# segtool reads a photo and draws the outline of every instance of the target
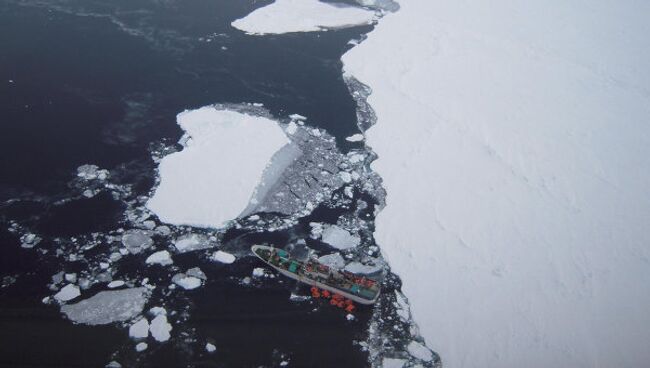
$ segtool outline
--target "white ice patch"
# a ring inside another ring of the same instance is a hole
[[[296,32],[310,32],[330,29],[351,27],[359,25],[370,24],[376,19],[375,13],[366,9],[340,4],[330,4],[321,2],[317,0],[277,0],[271,4],[255,10],[243,18],[232,22],[232,26],[247,33],[260,35],[265,34],[278,34]]]
[[[174,241],[174,245],[178,251],[178,252],[182,253],[209,248],[212,246],[208,238],[203,235],[199,234],[188,234],[180,237]]]
[[[156,264],[166,266],[164,265],[169,265],[173,264],[173,261],[169,252],[165,250],[161,251],[159,251],[152,254],[145,260],[146,265],[147,264]]]
[[[139,342],[141,343],[136,344],[135,348],[137,352],[141,352],[147,349],[148,348],[148,344],[144,342]]]
[[[57,293],[54,296],[55,299],[60,302],[65,302],[73,299],[81,295],[79,287],[73,284],[69,284],[64,287]]]
[[[365,140],[363,134],[355,134],[346,138],[346,141],[353,142],[357,142]]]
[[[152,232],[147,230],[133,229],[125,232],[122,237],[122,243],[131,254],[137,254],[151,247],[154,241],[151,238]]]
[[[428,348],[416,341],[411,341],[407,347],[407,350],[411,356],[424,361],[428,361],[432,360],[433,356],[431,352]]]
[[[368,101],[377,115],[377,123],[366,132],[366,140],[379,157],[371,166],[381,176],[388,195],[386,208],[377,216],[375,237],[393,271],[400,276],[413,316],[424,338],[448,367],[642,367],[650,363],[650,266],[650,226],[650,50],[648,46],[650,1],[561,1],[521,2],[498,0],[488,2],[411,0],[400,2],[401,10],[386,15],[366,40],[343,55],[344,70],[373,89]]]
[[[252,276],[258,278],[263,277],[265,274],[265,269],[263,268],[254,268],[252,272]]]
[[[217,251],[212,254],[211,259],[211,260],[222,263],[229,264],[233,263],[236,259],[237,258],[233,255],[229,253],[222,251]]]
[[[353,262],[345,266],[345,270],[352,273],[361,274],[368,274],[375,273],[381,270],[383,266],[375,265],[365,265],[361,263],[357,262]]]
[[[114,280],[107,284],[107,287],[113,289],[113,288],[117,288],[125,285],[125,282],[122,280]]]
[[[147,338],[149,333],[149,323],[146,318],[142,318],[133,324],[129,328],[129,337],[136,339],[140,339]]]
[[[249,115],[244,113],[226,110],[218,110],[214,107],[208,106],[196,110],[186,111],[177,115],[177,121],[188,137],[184,144],[183,150],[164,157],[159,164],[160,183],[153,196],[146,204],[165,223],[206,227],[223,227],[227,221],[237,218],[246,207],[260,181],[263,172],[273,154],[288,142],[288,138],[276,122],[265,117]]]
[[[153,338],[157,341],[162,342],[167,341],[171,337],[170,332],[172,330],[172,326],[168,321],[166,315],[161,313],[152,320],[150,324],[149,330]]]
[[[332,253],[334,254],[330,254],[319,257],[318,260],[321,263],[335,269],[341,269],[345,267],[345,261],[341,254],[337,253]]]
[[[69,304],[61,307],[61,311],[73,322],[94,325],[99,325],[128,320],[135,317],[141,313],[147,300],[147,292],[145,287],[137,288],[103,291],[87,299],[81,301],[75,304]]]
[[[201,286],[202,282],[200,278],[195,277],[191,276],[187,276],[186,274],[180,273],[173,276],[172,281],[177,285],[184,289],[189,290],[195,289]]]
[[[359,245],[361,240],[358,236],[350,234],[348,231],[336,225],[327,225],[323,231],[321,240],[326,243],[335,248],[340,249],[346,249],[355,247]]]
[[[205,348],[205,349],[208,353],[212,353],[216,351],[216,346],[210,343],[206,343]]]

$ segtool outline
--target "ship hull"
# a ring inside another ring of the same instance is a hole
[[[374,304],[377,300],[380,294],[379,289],[375,296],[371,299],[367,299],[346,291],[306,277],[296,273],[290,272],[271,263],[259,254],[256,250],[262,248],[273,249],[269,247],[258,245],[252,247],[253,254],[265,263],[283,275],[295,280],[330,292],[334,294],[338,294],[344,297],[360,304],[369,305]]]

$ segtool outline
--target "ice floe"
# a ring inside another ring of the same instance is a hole
[[[205,348],[205,350],[209,353],[214,353],[216,350],[216,346],[210,343],[206,343]]]
[[[201,234],[188,234],[180,237],[175,240],[174,243],[175,248],[181,253],[204,249],[212,247],[210,240],[205,236]]]
[[[355,247],[359,245],[361,240],[358,236],[350,234],[348,231],[336,225],[325,225],[322,234],[321,240],[326,243],[335,248],[340,249],[346,249]]]
[[[222,251],[217,251],[212,254],[211,259],[211,260],[222,263],[229,264],[233,263],[236,259],[237,258],[233,255],[229,253]]]
[[[363,134],[354,134],[354,135],[347,137],[346,136],[346,141],[353,142],[357,142],[365,140]]]
[[[199,277],[189,276],[184,273],[177,273],[172,278],[172,282],[177,285],[184,289],[189,290],[196,289],[202,285],[202,281]]]
[[[102,291],[91,297],[74,304],[63,305],[60,310],[73,322],[92,325],[99,325],[128,320],[135,317],[141,313],[147,300],[148,295],[145,287]]]
[[[369,24],[375,21],[376,17],[375,13],[369,10],[342,4],[325,3],[317,0],[276,0],[275,2],[254,11],[243,18],[233,21],[231,26],[251,34],[276,34],[296,32],[308,32],[339,28],[343,28],[360,25]]]
[[[266,117],[209,106],[180,113],[176,119],[187,136],[182,140],[183,150],[166,156],[161,161],[159,167],[160,183],[146,205],[163,221],[172,224],[206,227],[221,227],[228,221],[236,219],[246,207],[261,178],[263,172],[273,154],[288,142],[288,138],[277,123]]]
[[[172,328],[171,324],[168,322],[167,318],[166,313],[160,313],[151,321],[150,325],[149,330],[152,336],[156,341],[163,342],[168,340],[171,336],[170,331],[171,333]]]
[[[517,3],[509,1],[472,2],[402,1],[400,11],[385,16],[366,40],[343,55],[344,70],[373,89],[368,99],[376,114],[378,123],[365,132],[367,142],[379,156],[371,167],[382,176],[390,201],[376,219],[376,239],[394,272],[400,276],[414,317],[427,344],[439,353],[446,365],[456,367],[541,367],[644,366],[650,361],[648,315],[650,304],[650,269],[647,264],[650,232],[646,219],[650,218],[650,136],[649,129],[650,53],[647,45],[649,4],[631,1],[578,3],[558,1]]]
[[[137,352],[141,352],[147,349],[148,348],[148,344],[144,342],[139,342],[141,343],[136,344],[135,348]]]
[[[147,338],[149,334],[149,321],[145,318],[141,318],[129,327],[129,337],[136,339],[140,339]]]
[[[133,229],[125,232],[122,237],[122,243],[131,254],[137,254],[151,247],[153,243],[152,237],[152,232],[147,230]]]
[[[170,254],[167,250],[161,250],[163,251],[158,251],[150,255],[145,261],[146,264],[155,264],[162,265],[164,266],[173,264],[173,261]]]
[[[61,302],[65,302],[73,299],[81,295],[80,290],[78,286],[73,284],[69,284],[65,286],[57,293],[54,296],[55,299]]]

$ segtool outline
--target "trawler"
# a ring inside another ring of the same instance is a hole
[[[368,305],[376,302],[380,293],[379,283],[375,280],[343,270],[337,270],[318,262],[315,258],[310,258],[304,262],[292,258],[286,250],[262,245],[254,245],[251,249],[256,256],[282,274],[293,279],[312,286],[312,296],[321,296],[317,288],[323,289],[322,296],[332,295],[332,304],[341,303],[340,297],[362,304]]]

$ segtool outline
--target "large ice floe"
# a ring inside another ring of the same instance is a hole
[[[181,141],[184,147],[181,151],[165,156],[159,164],[160,183],[147,205],[163,222],[208,227],[222,227],[225,222],[237,218],[247,205],[260,181],[261,175],[274,153],[288,143],[288,139],[278,124],[267,117],[226,110],[209,106],[180,113],[177,118],[179,124],[186,134]]]
[[[650,227],[650,92],[649,3],[622,1],[468,2],[414,0],[400,2],[400,10],[383,18],[366,40],[343,56],[344,70],[372,88],[368,101],[377,115],[377,124],[366,132],[366,141],[379,156],[372,166],[383,179],[387,194],[387,205],[376,219],[376,239],[393,270],[400,276],[414,316],[426,341],[449,367],[641,367],[650,363],[650,313]],[[419,345],[411,345],[412,354],[426,355]]]
[[[258,9],[249,14],[245,17],[232,22],[232,26],[236,28],[251,34],[277,34],[284,33],[318,31],[330,29],[342,28],[373,23],[375,19],[375,13],[369,10],[350,6],[344,4],[326,3],[315,0],[277,0],[271,4]]]
[[[132,288],[106,291],[102,291],[87,299],[81,301],[75,304],[69,304],[61,307],[61,311],[73,322],[92,325],[102,325],[117,322],[126,321],[139,315],[143,309],[148,297],[147,289],[142,287],[137,288]]]

